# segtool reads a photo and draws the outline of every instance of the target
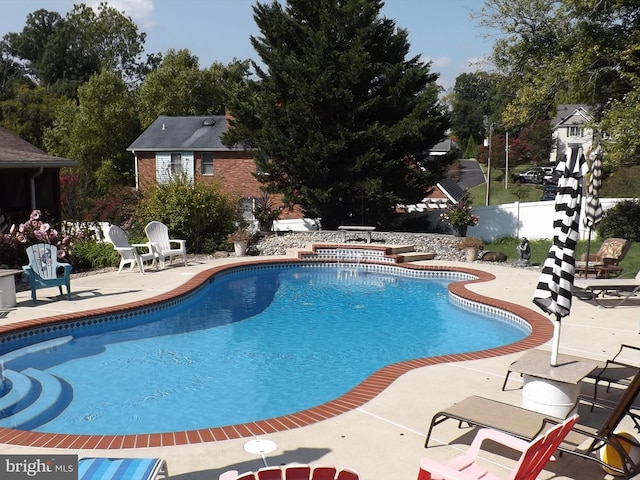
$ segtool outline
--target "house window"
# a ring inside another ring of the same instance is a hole
[[[214,158],[213,153],[207,152],[202,154],[201,174],[205,175],[214,175]]]
[[[182,154],[180,153],[171,153],[170,170],[172,176],[178,175],[183,172],[182,158]]]
[[[581,128],[578,126],[570,126],[572,127],[568,127],[568,137],[580,137],[581,135]]]

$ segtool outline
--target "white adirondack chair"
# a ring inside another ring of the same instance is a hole
[[[169,238],[168,227],[162,223],[157,221],[151,221],[146,225],[145,230],[149,242],[153,247],[155,254],[160,263],[160,268],[164,270],[168,258],[170,265],[175,257],[181,258],[185,266],[187,265],[186,240],[172,239]]]
[[[118,273],[121,273],[124,266],[129,265],[132,271],[136,264],[141,274],[145,274],[144,267],[145,262],[151,261],[153,266],[157,267],[155,255],[152,246],[148,244],[129,244],[126,234],[122,228],[112,225],[109,229],[107,235],[109,241],[113,244],[115,249],[121,256],[121,260],[119,266]],[[148,250],[145,252],[139,253],[138,248]]]

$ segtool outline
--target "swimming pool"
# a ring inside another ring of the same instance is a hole
[[[108,322],[91,321],[82,326],[63,329],[59,345],[22,356],[5,358],[6,369],[18,372],[28,368],[62,379],[58,408],[64,407],[50,423],[24,418],[25,424],[4,426],[80,434],[114,434],[184,430],[248,422],[299,411],[338,397],[384,366],[410,359],[484,349],[512,343],[529,334],[524,322],[508,316],[499,321],[486,315],[471,314],[458,306],[452,306],[445,286],[451,281],[472,277],[458,273],[411,270],[388,266],[362,266],[357,269],[336,266],[289,264],[236,269],[214,277],[206,286],[168,308],[160,308]],[[441,316],[445,320],[434,328],[423,321]],[[463,346],[459,332],[475,332]],[[208,405],[207,411],[195,411],[193,405]],[[74,399],[83,399],[78,408],[70,399],[70,388]],[[150,428],[139,421],[143,416],[152,422]],[[135,382],[123,375],[135,372]],[[472,322],[473,329],[458,322]],[[176,423],[159,424],[164,418]],[[121,329],[110,333],[116,323]],[[114,393],[128,393],[119,399]],[[80,380],[89,382],[80,389]],[[121,415],[124,406],[130,414]],[[142,389],[132,393],[133,385]],[[445,311],[454,307],[454,314]]]

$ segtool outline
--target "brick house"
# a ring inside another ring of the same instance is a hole
[[[165,182],[177,175],[185,175],[192,182],[212,183],[219,182],[223,193],[237,194],[242,197],[241,207],[247,219],[252,220],[255,200],[261,196],[261,185],[254,176],[256,169],[252,151],[239,146],[228,147],[222,144],[221,137],[228,128],[227,118],[223,115],[215,116],[183,116],[179,117],[161,116],[142,133],[126,150],[133,152],[135,159],[136,188],[144,192],[158,183]],[[309,230],[309,222],[305,222],[299,212],[285,210],[273,227],[277,230]]]
[[[60,169],[64,167],[78,167],[78,161],[48,155],[43,151],[7,129],[0,127],[0,211],[10,218],[13,223],[19,223],[28,219],[31,211],[35,209],[41,210],[54,220],[61,220],[60,175]]]

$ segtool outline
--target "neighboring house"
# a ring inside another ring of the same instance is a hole
[[[591,125],[593,124],[594,118],[591,112],[591,107],[585,104],[562,104],[557,107],[556,116],[551,120],[553,144],[550,157],[550,162],[555,165],[573,145],[581,145],[585,154],[591,150],[594,139],[594,132]]]
[[[423,213],[435,211],[439,211],[447,209],[451,203],[457,204],[462,199],[467,196],[467,192],[457,184],[454,179],[447,177],[438,182],[435,187],[431,188],[427,196],[422,199],[418,204],[398,205],[395,210],[399,213]]]
[[[127,149],[135,155],[136,188],[143,192],[147,191],[158,183],[166,182],[183,174],[189,181],[197,183],[219,183],[223,193],[237,194],[242,197],[241,207],[246,218],[251,219],[256,199],[261,197],[261,185],[254,176],[256,169],[252,151],[239,146],[228,147],[222,144],[221,137],[228,128],[227,118],[223,115],[215,116],[183,116],[179,117],[161,116],[142,133]],[[301,221],[301,215],[296,212],[284,211],[275,226],[285,230],[308,229]],[[295,219],[300,225],[288,220]]]
[[[78,167],[78,162],[63,158],[48,155],[42,150],[36,147],[5,128],[0,127],[0,210],[15,223],[20,223],[27,220],[32,210],[37,209],[41,210],[53,219],[60,220],[61,214],[60,185],[60,169],[64,167]]]
[[[440,156],[450,154],[460,149],[455,141],[449,138],[433,146],[428,152],[429,158],[434,159]]]

